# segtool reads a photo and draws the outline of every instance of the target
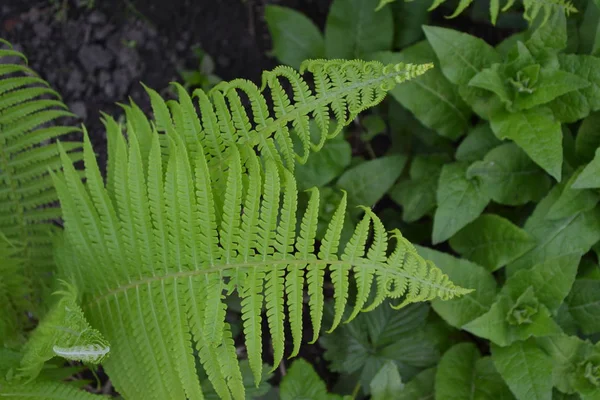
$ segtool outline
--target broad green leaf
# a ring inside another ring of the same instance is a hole
[[[495,137],[489,125],[490,124],[480,124],[470,130],[468,134],[460,144],[456,150],[455,158],[459,161],[466,161],[473,162],[482,159],[491,150],[502,143]]]
[[[468,331],[480,337],[488,339],[492,342],[501,346],[507,346],[516,341],[526,340],[531,337],[541,337],[559,334],[563,332],[553,319],[551,314],[547,307],[540,303],[534,292],[534,288],[530,286],[517,298],[511,299],[509,295],[501,293],[488,312],[465,325],[463,329]]]
[[[506,294],[510,297],[515,298],[530,287],[534,289],[537,299],[543,304],[553,313],[557,310],[569,293],[575,279],[581,255],[576,253],[572,253],[558,257],[549,259],[528,269],[519,271],[509,277],[501,291],[501,295]]]
[[[394,48],[404,48],[417,42],[423,37],[422,26],[428,23],[430,14],[428,10],[429,5],[427,2],[419,1],[405,2],[407,1],[399,1],[392,4],[392,11],[394,19],[395,35],[394,44]]]
[[[572,187],[573,189],[600,188],[600,147],[596,149],[595,155],[591,162],[585,166],[585,167],[578,176],[574,183],[573,181]]]
[[[490,357],[481,357],[478,348],[472,343],[462,343],[456,345],[447,351],[442,358],[437,368],[435,383],[436,392],[434,400],[462,400],[466,399],[481,400],[491,400],[510,399],[514,398],[510,391],[496,370]]]
[[[370,383],[371,399],[374,400],[385,400],[398,398],[404,387],[396,364],[392,361],[387,361],[381,368]]]
[[[482,161],[477,161],[470,166],[467,173],[467,177],[478,177],[482,183],[483,190],[497,203],[508,205],[522,205],[531,201],[535,202],[540,200],[548,191],[551,185],[551,181],[541,168],[534,163],[520,148],[513,143],[505,143],[493,149],[487,153]]]
[[[436,204],[436,194],[439,176],[446,158],[441,156],[429,155],[427,156],[418,156],[413,159],[410,169],[410,179],[402,181],[398,183],[390,189],[389,194],[394,201],[403,207],[403,220],[406,222],[413,222],[418,220],[434,209]]]
[[[302,359],[296,359],[283,378],[279,390],[281,400],[299,400],[306,399],[341,400],[341,396],[332,394],[328,394],[327,389],[325,384],[317,374],[310,363]]]
[[[582,163],[589,163],[594,157],[596,149],[600,147],[600,112],[594,112],[584,119],[579,127],[575,141],[576,153],[579,159],[578,161]]]
[[[299,70],[301,62],[307,59],[316,59],[325,57],[325,48],[323,36],[315,24],[306,16],[290,8],[273,5],[267,5],[265,11],[265,17],[273,44],[273,53],[280,62],[291,66]]]
[[[491,67],[483,69],[475,75],[472,78],[468,83],[469,86],[480,88],[491,92],[497,95],[502,102],[507,105],[512,105],[512,99],[511,88],[507,85],[507,81],[503,73],[501,64],[493,64]]]
[[[329,10],[325,28],[325,53],[327,58],[332,59],[336,58],[349,59],[361,58],[366,54],[374,52],[391,50],[394,32],[392,12],[390,7],[386,7],[376,12],[377,0],[334,0]]]
[[[551,400],[552,396],[552,365],[550,357],[543,352],[536,344],[534,340],[530,340],[522,342],[516,342],[507,347],[501,347],[496,345],[492,345],[492,359],[499,373],[504,379],[515,396],[520,400]]]
[[[520,269],[526,269],[550,259],[572,253],[585,254],[593,245],[600,240],[600,212],[597,208],[587,211],[578,213],[562,219],[552,220],[545,218],[552,205],[556,202],[560,195],[560,187],[557,186],[540,202],[524,226],[524,230],[530,233],[536,239],[538,244],[531,250],[506,267],[509,275]]]
[[[442,242],[448,239],[461,229],[480,215],[487,205],[489,201],[489,197],[485,194],[481,188],[481,184],[478,178],[468,179],[466,175],[468,164],[459,162],[452,164],[448,164],[443,167],[440,175],[437,193],[436,197],[438,206],[435,213],[432,240],[434,244]]]
[[[430,368],[421,372],[405,385],[403,390],[395,400],[428,400],[434,398],[434,383],[436,372],[435,368]]]
[[[337,177],[350,165],[352,152],[350,144],[344,139],[342,135],[338,135],[337,137],[331,140],[327,141],[320,151],[312,153],[305,164],[296,164],[295,176],[297,180],[298,190],[304,190],[313,187],[322,187]]]
[[[409,81],[397,86],[390,92],[393,98],[413,113],[422,124],[441,135],[454,140],[461,136],[466,130],[470,122],[471,113],[470,109],[460,97],[455,86],[450,83],[439,69],[434,68],[417,79]],[[387,52],[374,54],[373,58],[384,63],[415,63],[432,62],[435,58],[435,54],[426,40],[422,41],[398,53]]]
[[[493,271],[513,261],[535,246],[535,239],[529,234],[508,220],[499,216],[491,214],[484,214],[468,225],[451,238],[449,242],[452,249],[464,257],[485,267],[489,270]]]
[[[536,57],[537,58],[544,53],[550,51],[557,52],[567,47],[567,22],[565,14],[559,10],[555,10],[549,20],[544,23],[539,23],[534,29],[526,43],[527,46]]]
[[[518,109],[523,110],[529,109],[539,105],[545,104],[560,96],[570,92],[588,87],[591,84],[587,80],[582,78],[577,75],[565,71],[541,69],[539,78],[532,88],[533,93],[519,93],[518,91],[513,105]]]
[[[374,205],[380,198],[384,196],[400,175],[407,161],[407,157],[403,155],[393,155],[379,158],[362,163],[355,167],[349,169],[341,176],[337,182],[338,187],[347,191],[349,200],[351,198],[352,204],[370,206]]]
[[[600,197],[595,191],[575,188],[574,185],[578,180],[584,170],[581,166],[569,179],[564,186],[562,193],[558,199],[549,210],[546,218],[551,219],[560,219],[565,218],[580,212],[588,211],[595,207],[600,199]]]
[[[472,78],[483,69],[501,61],[499,56],[494,48],[481,39],[455,30],[445,28],[429,26],[424,26],[423,29],[427,38],[438,58],[443,72],[450,82],[459,85],[467,85]]]
[[[576,364],[581,361],[589,350],[589,344],[574,336],[562,335],[551,336],[537,339],[537,343],[542,350],[551,357],[553,366],[553,385],[561,391],[571,393],[574,391],[572,383],[574,370],[576,369]]]
[[[574,284],[567,300],[569,311],[585,335],[600,332],[600,280],[584,279],[577,279]]]
[[[433,300],[431,304],[434,310],[449,324],[455,327],[460,328],[471,321],[487,312],[494,301],[497,291],[497,283],[493,276],[482,267],[464,259],[459,259],[447,254],[424,247],[416,246],[418,252],[423,258],[430,260],[442,270],[455,284],[474,289],[472,292],[459,298],[453,299],[447,301]]]
[[[557,119],[562,122],[571,123],[587,117],[591,112],[600,110],[600,58],[586,55],[564,54],[559,54],[558,59],[562,70],[575,74],[589,81],[590,85],[584,88],[570,92],[553,100],[549,105]]]
[[[552,112],[546,108],[537,108],[514,113],[505,112],[496,114],[491,121],[491,128],[500,140],[510,139],[525,151],[533,161],[545,170],[559,182],[561,178],[562,160],[562,133],[560,123],[554,119]]]
[[[321,337],[318,342],[325,348],[324,356],[329,362],[330,369],[335,372],[351,374],[358,373],[362,387],[367,388],[376,374],[387,361],[391,360],[395,362],[402,377],[408,380],[423,368],[433,366],[439,358],[439,353],[433,340],[425,335],[426,320],[429,309],[428,305],[422,303],[408,306],[397,311],[392,309],[387,302],[370,312],[360,314],[348,324],[343,324],[332,333]]]

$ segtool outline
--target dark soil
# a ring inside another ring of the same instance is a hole
[[[105,156],[105,134],[100,118],[101,110],[117,119],[122,112],[117,104],[127,102],[131,98],[147,112],[151,109],[140,81],[165,95],[169,95],[169,82],[181,79],[178,70],[197,68],[198,62],[192,50],[197,45],[214,58],[215,74],[224,79],[245,78],[260,82],[261,71],[272,67],[277,63],[268,54],[271,48],[270,38],[263,15],[266,4],[279,4],[298,9],[323,26],[331,0],[220,0],[214,1],[176,0],[1,0],[0,5],[0,37],[8,40],[28,57],[30,65],[62,95],[65,102],[87,127],[103,165]]]

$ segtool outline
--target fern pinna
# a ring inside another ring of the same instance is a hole
[[[309,294],[308,305],[315,341],[321,329],[324,303],[323,281],[329,270],[334,290],[335,317],[330,331],[341,322],[353,281],[357,297],[349,321],[360,311],[372,309],[387,298],[402,298],[404,304],[438,297],[448,299],[469,292],[452,284],[438,268],[421,258],[397,230],[388,235],[381,222],[368,208],[343,252],[338,249],[347,201],[342,199],[317,252],[315,241],[320,191],[312,188],[306,212],[298,217],[298,194],[292,170],[290,123],[307,151],[309,114],[314,117],[322,131],[321,142],[350,122],[356,113],[379,102],[395,84],[423,73],[430,66],[384,65],[377,62],[308,61],[304,68],[314,74],[316,93],[312,93],[300,74],[284,66],[264,74],[264,88],[270,88],[274,111],[271,115],[261,90],[249,82],[239,80],[217,86],[211,93],[197,92],[200,118],[191,99],[178,84],[179,100],[166,102],[150,90],[156,121],[150,123],[135,105],[126,106],[126,133],[110,116],[105,118],[109,147],[106,183],[102,179],[89,139],[84,140],[85,184],[81,181],[66,152],[62,151],[64,173],[53,175],[63,210],[65,225],[65,250],[75,256],[60,263],[61,274],[74,280],[83,292],[83,308],[90,321],[110,342],[111,352],[104,365],[116,387],[126,398],[175,399],[203,399],[195,367],[195,351],[216,393],[222,398],[244,399],[244,388],[230,327],[226,320],[225,296],[235,293],[241,298],[244,336],[249,362],[256,381],[260,380],[262,367],[262,311],[265,306],[276,366],[284,355],[284,320],[289,321],[293,346],[291,355],[297,354],[302,338],[304,288]],[[237,91],[247,94],[252,112],[245,110]],[[287,80],[293,91],[293,102],[287,95],[279,79]],[[329,132],[330,108],[338,126]]]
[[[25,311],[39,318],[40,298],[43,289],[51,284],[46,281],[53,267],[52,256],[52,239],[50,235],[53,220],[60,218],[61,212],[57,202],[58,198],[47,170],[58,170],[61,164],[57,144],[49,141],[77,130],[73,127],[49,125],[62,117],[72,116],[58,95],[48,84],[25,65],[12,63],[0,64],[0,243],[0,247],[9,242],[12,249],[20,249],[5,265],[9,266],[19,261],[12,275],[0,270],[0,296],[6,297],[6,304],[14,310],[12,334],[3,335],[0,328],[0,344],[29,323]],[[26,62],[24,55],[12,49],[9,43],[0,39],[0,58],[13,57]],[[63,142],[63,147],[74,162],[81,158],[81,143]],[[4,285],[10,286],[13,280],[19,280],[20,291],[2,293]],[[0,326],[10,321],[1,319]]]

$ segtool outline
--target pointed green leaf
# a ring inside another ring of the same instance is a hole
[[[303,359],[296,359],[281,382],[279,393],[281,400],[292,400],[305,398],[308,399],[315,399],[332,400],[341,399],[341,396],[326,393],[328,392],[325,384],[317,374],[311,365]]]
[[[273,5],[268,5],[265,9],[265,19],[270,32],[273,45],[273,53],[280,62],[291,66],[298,69],[303,61],[307,59],[316,59],[323,58],[325,53],[325,48],[323,36],[315,24],[308,18],[304,15],[290,8]]]
[[[394,399],[401,400],[417,400],[434,399],[434,386],[436,371],[434,367],[421,372],[406,384],[400,394]]]
[[[410,172],[410,180],[405,180],[400,182],[390,189],[389,194],[392,199],[403,207],[403,220],[406,222],[413,222],[421,218],[434,209],[436,202],[436,194],[439,177],[445,158],[432,155],[428,156],[416,156],[411,163]]]
[[[487,153],[502,143],[496,138],[493,133],[488,123],[478,125],[469,131],[468,135],[464,139],[457,148],[455,156],[458,161],[466,161],[473,162],[481,159],[485,157]]]
[[[575,188],[575,183],[577,183],[584,169],[581,166],[567,181],[559,198],[552,206],[548,212],[546,218],[551,219],[561,219],[582,212],[588,211],[595,207],[600,199],[600,197],[595,191],[584,189]],[[600,178],[598,181],[600,186]]]
[[[468,83],[469,86],[480,88],[495,93],[502,102],[508,105],[512,104],[512,99],[510,87],[506,84],[506,79],[503,75],[502,66],[501,64],[495,64],[490,67],[483,69],[475,75],[472,78]]]
[[[572,185],[572,189],[599,188],[600,186],[600,148],[597,148],[594,157],[590,163],[586,165]]]
[[[396,364],[392,361],[387,361],[381,368],[370,383],[371,397],[372,400],[384,400],[398,398],[403,389],[403,384]]]
[[[535,291],[536,296],[550,311],[555,312],[559,307],[568,294],[575,279],[581,256],[575,252],[558,257],[549,259],[541,263],[535,265],[528,269],[519,271],[509,277],[504,286],[501,293],[507,294],[513,298],[524,292],[528,287],[532,287]]]
[[[539,77],[537,81],[533,86],[533,93],[518,93],[514,103],[515,107],[520,110],[529,109],[539,105],[545,104],[564,94],[590,86],[589,81],[578,76],[578,75],[563,71],[558,70],[542,69]]]
[[[445,353],[438,366],[435,381],[436,394],[434,400],[460,400],[469,399],[488,400],[513,399],[512,394],[494,367],[490,357],[481,357],[478,348],[472,343],[462,343],[454,346]]]
[[[458,85],[467,85],[472,78],[483,69],[501,61],[495,49],[484,41],[474,36],[454,30],[445,28],[429,26],[424,26],[423,29],[428,40],[439,59],[442,71],[449,81]]]
[[[537,246],[506,267],[509,275],[520,269],[527,269],[544,261],[572,253],[583,254],[590,250],[593,245],[600,240],[600,212],[597,208],[587,211],[578,213],[562,219],[552,220],[545,218],[551,206],[556,202],[560,195],[560,187],[556,186],[538,205],[523,227],[537,240]]]
[[[515,113],[499,113],[494,116],[491,122],[492,129],[500,140],[511,139],[528,154],[530,158],[544,169],[559,182],[561,180],[562,156],[562,133],[560,123],[554,119],[552,112],[546,108],[538,108]]]
[[[577,322],[584,334],[592,334],[600,332],[600,281],[589,279],[577,279],[574,284],[571,291],[567,299],[568,308],[569,312]]]
[[[586,117],[592,112],[600,109],[600,58],[586,55],[564,54],[560,54],[558,58],[561,70],[577,75],[590,82],[589,86],[568,93],[553,100],[549,105],[557,119],[562,122],[571,123]]]
[[[562,333],[561,329],[552,318],[550,311],[540,302],[534,293],[534,289],[530,285],[519,297],[511,299],[508,295],[501,293],[496,301],[487,313],[468,323],[462,328],[480,337],[485,338],[500,346],[507,346],[516,341],[526,340],[530,337],[542,337]]]
[[[492,359],[497,369],[508,385],[511,390],[519,400],[551,400],[552,396],[552,365],[550,357],[540,350],[532,339],[524,342],[516,342],[508,347],[500,347],[492,344]]]
[[[348,194],[348,198],[352,200],[352,204],[357,205],[373,206],[390,188],[401,174],[408,157],[403,155],[393,155],[379,158],[362,163],[355,167],[349,169],[341,176],[337,182],[338,187],[345,190]],[[373,179],[376,175],[377,179]]]
[[[391,50],[394,32],[392,12],[390,7],[385,7],[376,12],[377,0],[334,0],[329,10],[325,28],[325,43],[326,57],[330,59],[351,59],[360,58],[366,54],[371,52]]]
[[[427,127],[432,129],[442,136],[455,139],[461,136],[467,128],[470,122],[471,111],[459,95],[455,86],[450,83],[439,69],[435,68],[416,80],[409,81],[393,89],[390,93],[402,106],[411,111],[420,122]],[[435,59],[435,54],[426,40],[422,41],[398,53],[376,53],[373,58],[384,63],[395,62],[430,62]],[[432,104],[437,105],[432,108]]]
[[[508,220],[499,216],[491,214],[484,214],[468,225],[451,238],[449,243],[452,249],[464,257],[486,267],[489,271],[493,271],[511,262],[535,246],[535,240],[530,234],[518,227]]]
[[[434,244],[447,240],[466,225],[478,217],[488,204],[489,198],[481,189],[481,184],[478,178],[468,179],[466,174],[468,165],[464,163],[449,164],[444,166],[440,175],[437,193],[437,199],[438,207],[435,213],[432,239]]]
[[[576,152],[580,162],[588,163],[594,158],[595,152],[600,146],[600,112],[594,112],[584,119],[579,127],[575,140],[575,144]]]
[[[424,247],[416,246],[419,254],[424,258],[432,261],[456,284],[474,289],[472,292],[459,298],[445,301],[433,300],[432,307],[445,321],[456,328],[460,328],[464,325],[487,312],[494,301],[497,291],[497,284],[492,274],[480,266],[463,259],[459,259],[447,254]]]
[[[478,177],[482,183],[483,190],[497,203],[509,205],[521,205],[533,201],[539,201],[548,191],[551,185],[551,181],[547,174],[528,157],[525,152],[513,143],[505,143],[489,151],[482,161],[476,161],[470,166],[467,172],[467,177]]]

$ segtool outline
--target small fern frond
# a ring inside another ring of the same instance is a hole
[[[98,364],[104,360],[110,351],[109,345],[98,331],[91,328],[83,315],[82,311],[77,302],[77,293],[74,287],[63,282],[64,290],[54,292],[60,298],[48,312],[33,332],[23,348],[23,355],[20,368],[22,376],[32,380],[37,377],[45,362],[56,356],[75,361],[79,361],[89,364]]]
[[[324,302],[323,285],[325,274],[330,271],[335,301],[334,327],[340,323],[348,304],[351,285],[356,285],[357,296],[351,318],[389,298],[401,299],[404,304],[436,298],[448,299],[470,292],[453,284],[440,270],[420,257],[410,243],[394,230],[389,238],[377,216],[368,209],[342,253],[338,250],[346,207],[346,194],[331,220],[317,254],[315,244],[320,196],[317,189],[311,189],[307,210],[299,217],[297,187],[293,174],[278,161],[259,152],[247,141],[227,143],[185,133],[196,128],[196,117],[180,102],[181,113],[174,119],[155,124],[136,118],[126,124],[126,139],[119,126],[107,119],[110,173],[103,185],[87,136],[84,149],[86,183],[82,183],[63,149],[63,174],[52,174],[63,207],[66,241],[76,259],[65,259],[60,266],[61,275],[74,277],[78,287],[85,288],[83,307],[91,322],[111,343],[111,355],[104,364],[116,388],[126,397],[197,399],[203,398],[195,370],[194,353],[220,398],[244,399],[244,387],[229,323],[225,319],[227,308],[225,298],[235,292],[240,296],[243,331],[249,365],[257,382],[262,375],[263,307],[276,366],[285,354],[285,323],[289,323],[292,344],[291,355],[297,354],[302,339],[304,296],[306,290],[314,340],[321,330]],[[348,110],[365,105],[346,99]],[[409,76],[404,66],[399,68],[398,80]],[[244,118],[234,121],[238,133]],[[153,125],[170,133],[160,135]],[[215,110],[216,121],[225,114]],[[150,142],[140,145],[143,134]]]
[[[40,281],[53,266],[52,259],[52,240],[50,233],[52,221],[60,217],[60,210],[56,205],[58,198],[54,189],[48,170],[58,171],[62,164],[57,145],[52,140],[78,130],[76,128],[61,126],[49,126],[62,117],[72,116],[58,94],[53,90],[27,66],[18,64],[0,64],[0,231],[10,240],[22,244],[22,268],[18,273],[26,276],[30,283],[32,301],[27,311],[34,312],[39,305],[39,289],[45,285]],[[69,159],[74,162],[81,159],[80,143],[66,142],[62,146],[68,153]],[[0,50],[0,58],[11,56],[18,57],[26,62],[26,58],[19,52],[9,48]],[[10,46],[5,40],[3,44]]]

